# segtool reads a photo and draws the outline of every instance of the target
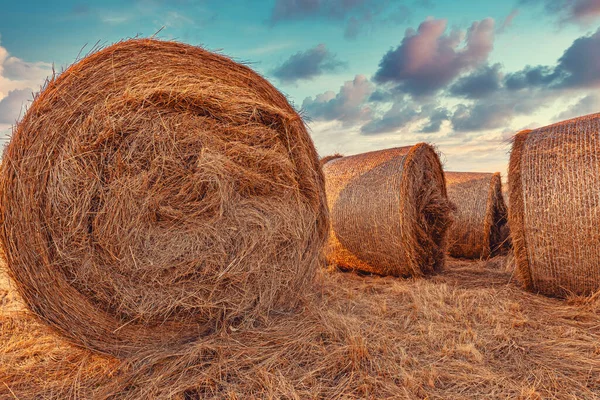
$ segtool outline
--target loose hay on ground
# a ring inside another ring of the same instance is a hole
[[[450,207],[447,197],[443,171],[437,154],[432,147],[424,143],[413,146],[389,149],[333,159],[323,165],[331,223],[328,246],[326,252],[328,261],[343,268],[360,270],[384,275],[403,276],[420,276],[442,270],[446,249],[446,232],[450,222]]]
[[[502,399],[592,399],[600,396],[600,303],[596,300],[571,299],[565,302],[522,291],[502,268],[502,257],[484,261],[450,261],[444,273],[431,279],[399,280],[394,278],[323,272],[319,277],[322,291],[307,304],[302,318],[282,315],[265,329],[233,332],[226,337],[214,337],[200,344],[181,360],[187,367],[183,376],[171,370],[150,371],[151,362],[115,365],[110,358],[100,357],[56,339],[35,320],[15,313],[2,313],[1,359],[20,361],[0,364],[0,398],[39,399],[66,399],[69,393],[78,393],[80,398],[92,398],[137,399],[141,398],[180,399],[185,389],[192,399],[194,387],[199,398],[337,398],[454,399],[477,398]],[[35,375],[35,380],[18,378]],[[6,328],[8,323],[21,328]]]
[[[549,295],[563,297],[572,294],[589,295],[600,289],[600,197],[600,163],[598,155],[600,148],[600,114],[593,114],[537,129],[520,132],[515,137],[511,154],[509,169],[510,202],[509,217],[518,276],[528,289]]]
[[[449,200],[455,205],[454,222],[448,232],[448,253],[453,257],[476,258],[486,258],[497,255],[507,249],[509,233],[507,223],[508,211],[503,199],[500,173],[445,172],[448,195]]]

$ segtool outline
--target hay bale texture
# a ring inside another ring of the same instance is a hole
[[[353,269],[385,275],[402,276],[419,276],[441,270],[444,264],[444,256],[446,249],[446,231],[451,219],[443,172],[438,155],[431,146],[423,143],[413,146],[389,149],[333,159],[323,166],[326,182],[326,189],[331,221],[330,236],[326,252],[329,263],[348,269]]]
[[[334,153],[336,154],[329,155],[321,158],[320,161],[321,166],[325,165],[328,162],[335,159],[343,157],[344,156],[338,153]]]
[[[448,237],[448,252],[452,257],[475,258],[488,258],[502,252],[506,247],[508,241],[507,210],[502,193],[502,186],[500,173],[445,172],[449,200],[455,205],[454,222],[449,230]]]
[[[515,136],[509,166],[509,191],[510,201],[509,218],[515,255],[517,274],[527,289],[552,296],[563,297],[571,294],[588,295],[600,290],[600,254],[597,247],[600,242],[600,163],[598,155],[600,148],[600,114],[592,114],[533,130],[522,131]]]
[[[148,348],[171,348],[229,327],[241,329],[263,319],[271,311],[284,311],[296,307],[303,291],[307,291],[320,260],[328,228],[323,178],[315,148],[301,119],[282,94],[252,70],[225,57],[185,44],[145,39],[124,41],[91,54],[48,82],[17,127],[5,151],[0,174],[0,237],[9,273],[25,302],[39,317],[75,343],[103,353],[126,357]]]

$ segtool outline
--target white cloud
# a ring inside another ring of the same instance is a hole
[[[23,114],[28,103],[33,98],[32,93],[40,88],[43,84],[46,78],[52,74],[52,64],[41,62],[28,62],[20,59],[9,54],[8,50],[0,45],[0,146],[6,142],[12,126]]]

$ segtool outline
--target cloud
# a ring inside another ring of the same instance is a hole
[[[600,86],[600,28],[595,33],[576,39],[560,58],[555,66],[528,66],[522,70],[506,76],[506,87],[513,90],[517,90],[529,87],[543,87],[554,89],[583,88],[593,86]]]
[[[510,90],[518,90],[530,87],[539,87],[550,86],[556,82],[560,78],[560,74],[555,71],[554,68],[547,66],[535,66],[537,67],[527,66],[523,70],[513,73],[506,74],[505,83],[506,88]]]
[[[512,92],[504,90],[496,92],[494,96],[491,96],[469,104],[460,104],[456,106],[450,119],[454,131],[459,132],[472,132],[503,128],[508,127],[515,117],[521,115],[531,115],[543,107],[550,106],[556,98],[552,93],[536,90],[530,90],[526,92]]]
[[[458,132],[473,131],[478,131],[498,128],[506,126],[510,123],[514,115],[513,104],[479,103],[471,107],[461,104],[457,106],[451,118],[451,122],[454,130]]]
[[[387,52],[380,61],[378,69],[374,77],[375,82],[381,84],[390,83],[399,85],[402,90],[415,96],[433,94],[444,87],[464,72],[485,63],[493,47],[494,35],[494,21],[490,17],[481,21],[473,23],[466,33],[455,29],[445,36],[447,20],[427,20],[421,23],[417,31],[411,29],[407,30],[404,38],[399,46]]]
[[[371,135],[396,132],[421,119],[421,112],[414,104],[402,102],[395,102],[390,109],[379,118],[373,119],[361,127],[361,133],[367,135]]]
[[[472,99],[477,99],[485,97],[499,90],[502,84],[501,64],[497,63],[491,66],[485,65],[479,68],[470,74],[459,78],[449,89],[449,94],[458,97],[462,97]]]
[[[52,65],[47,63],[39,62],[27,62],[10,55],[6,48],[0,46],[0,133],[8,132],[10,125],[14,124],[23,113],[28,102],[32,97],[33,88],[39,88],[44,82],[47,76],[52,75]],[[4,139],[0,138],[0,142]]]
[[[364,21],[355,17],[351,17],[348,21],[345,28],[344,37],[348,39],[354,39],[359,36],[357,35],[359,34],[362,27]]]
[[[396,133],[405,131],[410,127],[420,124],[427,123],[417,132],[426,133],[433,133],[439,131],[443,121],[448,119],[447,110],[432,103],[421,104],[417,102],[404,99],[398,99],[389,110],[379,117],[373,119],[361,127],[361,133],[364,135],[376,135],[386,133]]]
[[[411,16],[415,7],[430,7],[432,2],[420,0],[414,1],[410,7],[403,3],[389,0],[276,0],[272,9],[269,23],[274,25],[284,21],[311,19],[327,20],[345,24],[344,37],[351,40],[357,38],[365,29],[369,30],[382,24],[398,24],[407,22]]]
[[[547,13],[553,15],[557,15],[562,23],[569,22],[573,22],[583,24],[587,24],[592,22],[600,16],[600,0],[521,0],[520,3],[524,5],[542,5]]]
[[[346,64],[337,60],[336,56],[329,51],[324,44],[320,44],[315,47],[302,52],[298,52],[290,57],[270,73],[284,83],[296,82],[298,80],[308,80],[325,73],[335,71]]]
[[[553,118],[554,121],[560,121],[569,119],[581,116],[600,112],[600,96],[594,94],[590,94],[579,99],[576,103],[572,105],[562,112]]]
[[[23,115],[28,102],[32,99],[32,91],[29,87],[25,89],[16,89],[8,92],[8,95],[0,100],[0,124],[12,124],[16,122],[19,117]]]
[[[511,26],[514,19],[519,14],[519,10],[517,9],[513,9],[507,16],[498,30],[498,33],[503,33]]]
[[[271,21],[275,23],[279,21],[321,17],[333,19],[342,19],[352,12],[361,9],[369,9],[378,8],[381,4],[385,4],[386,0],[276,0],[271,16]]]
[[[434,109],[429,116],[429,122],[419,131],[422,133],[435,133],[440,131],[442,123],[450,119],[450,114],[449,110],[443,107],[439,107]]]
[[[26,62],[16,57],[8,56],[2,63],[1,72],[3,77],[7,79],[18,81],[36,79],[47,76],[51,72],[52,64],[41,62]]]
[[[368,119],[371,115],[371,109],[367,106],[363,104],[374,90],[373,85],[364,75],[357,75],[354,80],[345,82],[336,95],[332,90],[318,95],[314,98],[308,97],[303,101],[302,108],[306,114],[314,120],[329,121],[338,120],[347,125],[357,121]]]
[[[318,136],[325,144],[345,153],[348,147],[355,149],[369,148],[376,143],[379,148],[394,145],[409,140],[434,140],[438,143],[452,143],[455,160],[463,162],[477,155],[483,165],[494,156],[499,160],[506,156],[505,140],[516,131],[515,126],[548,124],[549,110],[556,114],[555,121],[600,111],[600,95],[590,94],[581,96],[582,88],[600,87],[600,30],[576,39],[564,52],[554,65],[529,66],[513,73],[505,73],[500,63],[490,64],[487,59],[493,45],[493,21],[475,23],[466,33],[456,30],[447,31],[446,21],[427,20],[415,31],[408,31],[399,46],[388,51],[383,58],[368,90],[357,90],[368,81],[363,76],[345,84],[339,92],[327,92],[305,99],[304,107],[314,118],[316,124],[327,124],[330,134]],[[561,113],[553,110],[566,99],[573,99]],[[346,127],[349,136],[345,136],[337,127]],[[350,136],[355,144],[344,145]],[[437,93],[435,100],[427,95]],[[354,90],[361,95],[348,95]],[[472,154],[467,154],[466,148],[471,148]],[[346,98],[356,100],[349,103]]]

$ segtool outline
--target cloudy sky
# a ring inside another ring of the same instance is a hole
[[[162,39],[173,39],[219,51],[249,64],[276,85],[305,116],[320,155],[336,152],[347,154],[426,141],[435,144],[444,155],[446,168],[454,170],[505,172],[511,135],[522,129],[546,125],[559,120],[600,111],[600,24],[600,0],[510,0],[493,2],[478,0],[224,0],[126,0],[83,1],[67,0],[61,2],[0,0],[0,136],[6,138],[47,75],[66,67],[96,44],[105,45],[128,37],[157,35]]]

